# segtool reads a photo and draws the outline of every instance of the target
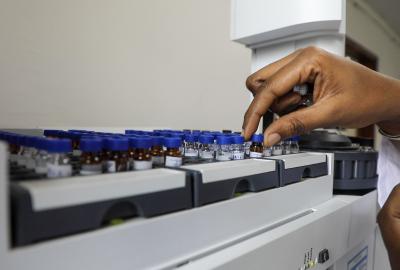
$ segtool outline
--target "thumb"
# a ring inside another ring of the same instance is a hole
[[[309,107],[295,111],[282,117],[275,121],[265,130],[264,135],[264,144],[267,146],[271,146],[275,144],[284,139],[291,137],[291,136],[303,134],[316,128],[321,127],[327,126],[330,119],[326,109],[317,108],[317,106],[313,106]]]

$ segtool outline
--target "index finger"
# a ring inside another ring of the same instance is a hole
[[[289,63],[280,69],[267,80],[263,84],[258,91],[245,114],[243,125],[243,133],[245,138],[249,139],[252,134],[256,131],[261,118],[268,110],[275,100],[292,90],[295,85],[305,83],[311,79],[313,80],[319,71],[317,66],[312,64],[313,63],[307,55],[299,54]]]
[[[246,86],[254,95],[259,91],[257,91],[264,82],[280,69],[286,65],[294,59],[302,50],[303,49],[299,49],[283,58],[276,61],[262,68],[248,77],[246,81]]]

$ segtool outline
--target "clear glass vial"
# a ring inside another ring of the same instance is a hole
[[[101,174],[103,170],[102,149],[103,151],[103,140],[98,137],[84,138],[84,136],[80,141],[79,147],[81,152],[80,161],[80,175],[88,175]]]
[[[232,137],[228,136],[218,136],[216,140],[217,145],[216,160],[221,161],[225,161],[232,160],[232,154],[231,149],[232,141]]]
[[[47,178],[54,178],[67,177],[72,175],[72,167],[70,162],[70,158],[69,156],[72,151],[72,145],[71,140],[67,139],[47,139],[45,143],[46,147],[45,148],[48,154],[47,165]]]
[[[263,142],[264,138],[262,134],[253,134],[251,138],[252,143],[250,146],[250,152],[249,157],[252,158],[261,158],[263,155]]]
[[[165,138],[164,139],[164,145],[166,149],[165,152],[165,166],[168,167],[180,167],[182,164],[183,159],[182,157],[182,153],[180,150],[181,144],[182,146],[182,141],[180,137],[167,137]]]
[[[277,155],[282,155],[283,151],[283,146],[282,142],[280,142],[276,144],[272,147],[272,155],[276,156]]]
[[[37,143],[38,153],[35,158],[35,173],[42,175],[47,176],[47,165],[49,157],[46,146],[47,140],[46,138],[40,138]]]
[[[286,139],[282,141],[283,148],[282,150],[282,154],[287,155],[287,154],[291,154],[291,141],[290,139]]]
[[[299,146],[299,142],[300,136],[294,136],[291,138],[290,145],[290,150],[292,154],[295,154],[300,152]]]
[[[233,141],[232,148],[232,159],[235,160],[241,160],[245,158],[244,138],[245,137],[238,135],[240,136],[236,135],[231,137]]]
[[[210,135],[202,135],[200,136],[199,137],[199,158],[204,161],[211,161],[215,158],[214,143],[214,137]]]
[[[185,135],[184,152],[184,157],[188,159],[197,159],[198,157],[198,148],[197,148],[195,136],[192,134],[187,134]]]

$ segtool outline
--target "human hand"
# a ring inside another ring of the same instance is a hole
[[[392,191],[385,204],[379,213],[377,219],[382,235],[386,248],[387,248],[392,270],[399,270],[400,268],[400,209],[400,185],[397,185]]]
[[[305,133],[316,128],[333,127],[359,128],[378,123],[387,133],[400,133],[400,82],[378,73],[350,60],[337,56],[315,47],[309,47],[304,49],[300,49],[284,58],[267,66],[253,74],[247,79],[246,84],[248,88],[255,96],[245,114],[243,126],[243,134],[247,140],[257,129],[260,119],[269,109],[278,114],[286,111],[288,107],[298,104],[302,101],[300,95],[291,91],[295,85],[310,83],[314,84],[313,97],[313,105],[290,113],[283,116],[269,126],[265,131],[265,145],[270,146],[288,137]]]

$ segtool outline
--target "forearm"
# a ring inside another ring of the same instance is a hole
[[[382,235],[385,245],[387,249],[391,265],[393,270],[400,270],[400,209],[398,203],[399,198],[400,194],[400,184],[393,189],[393,190],[387,201],[378,216],[378,222]]]

